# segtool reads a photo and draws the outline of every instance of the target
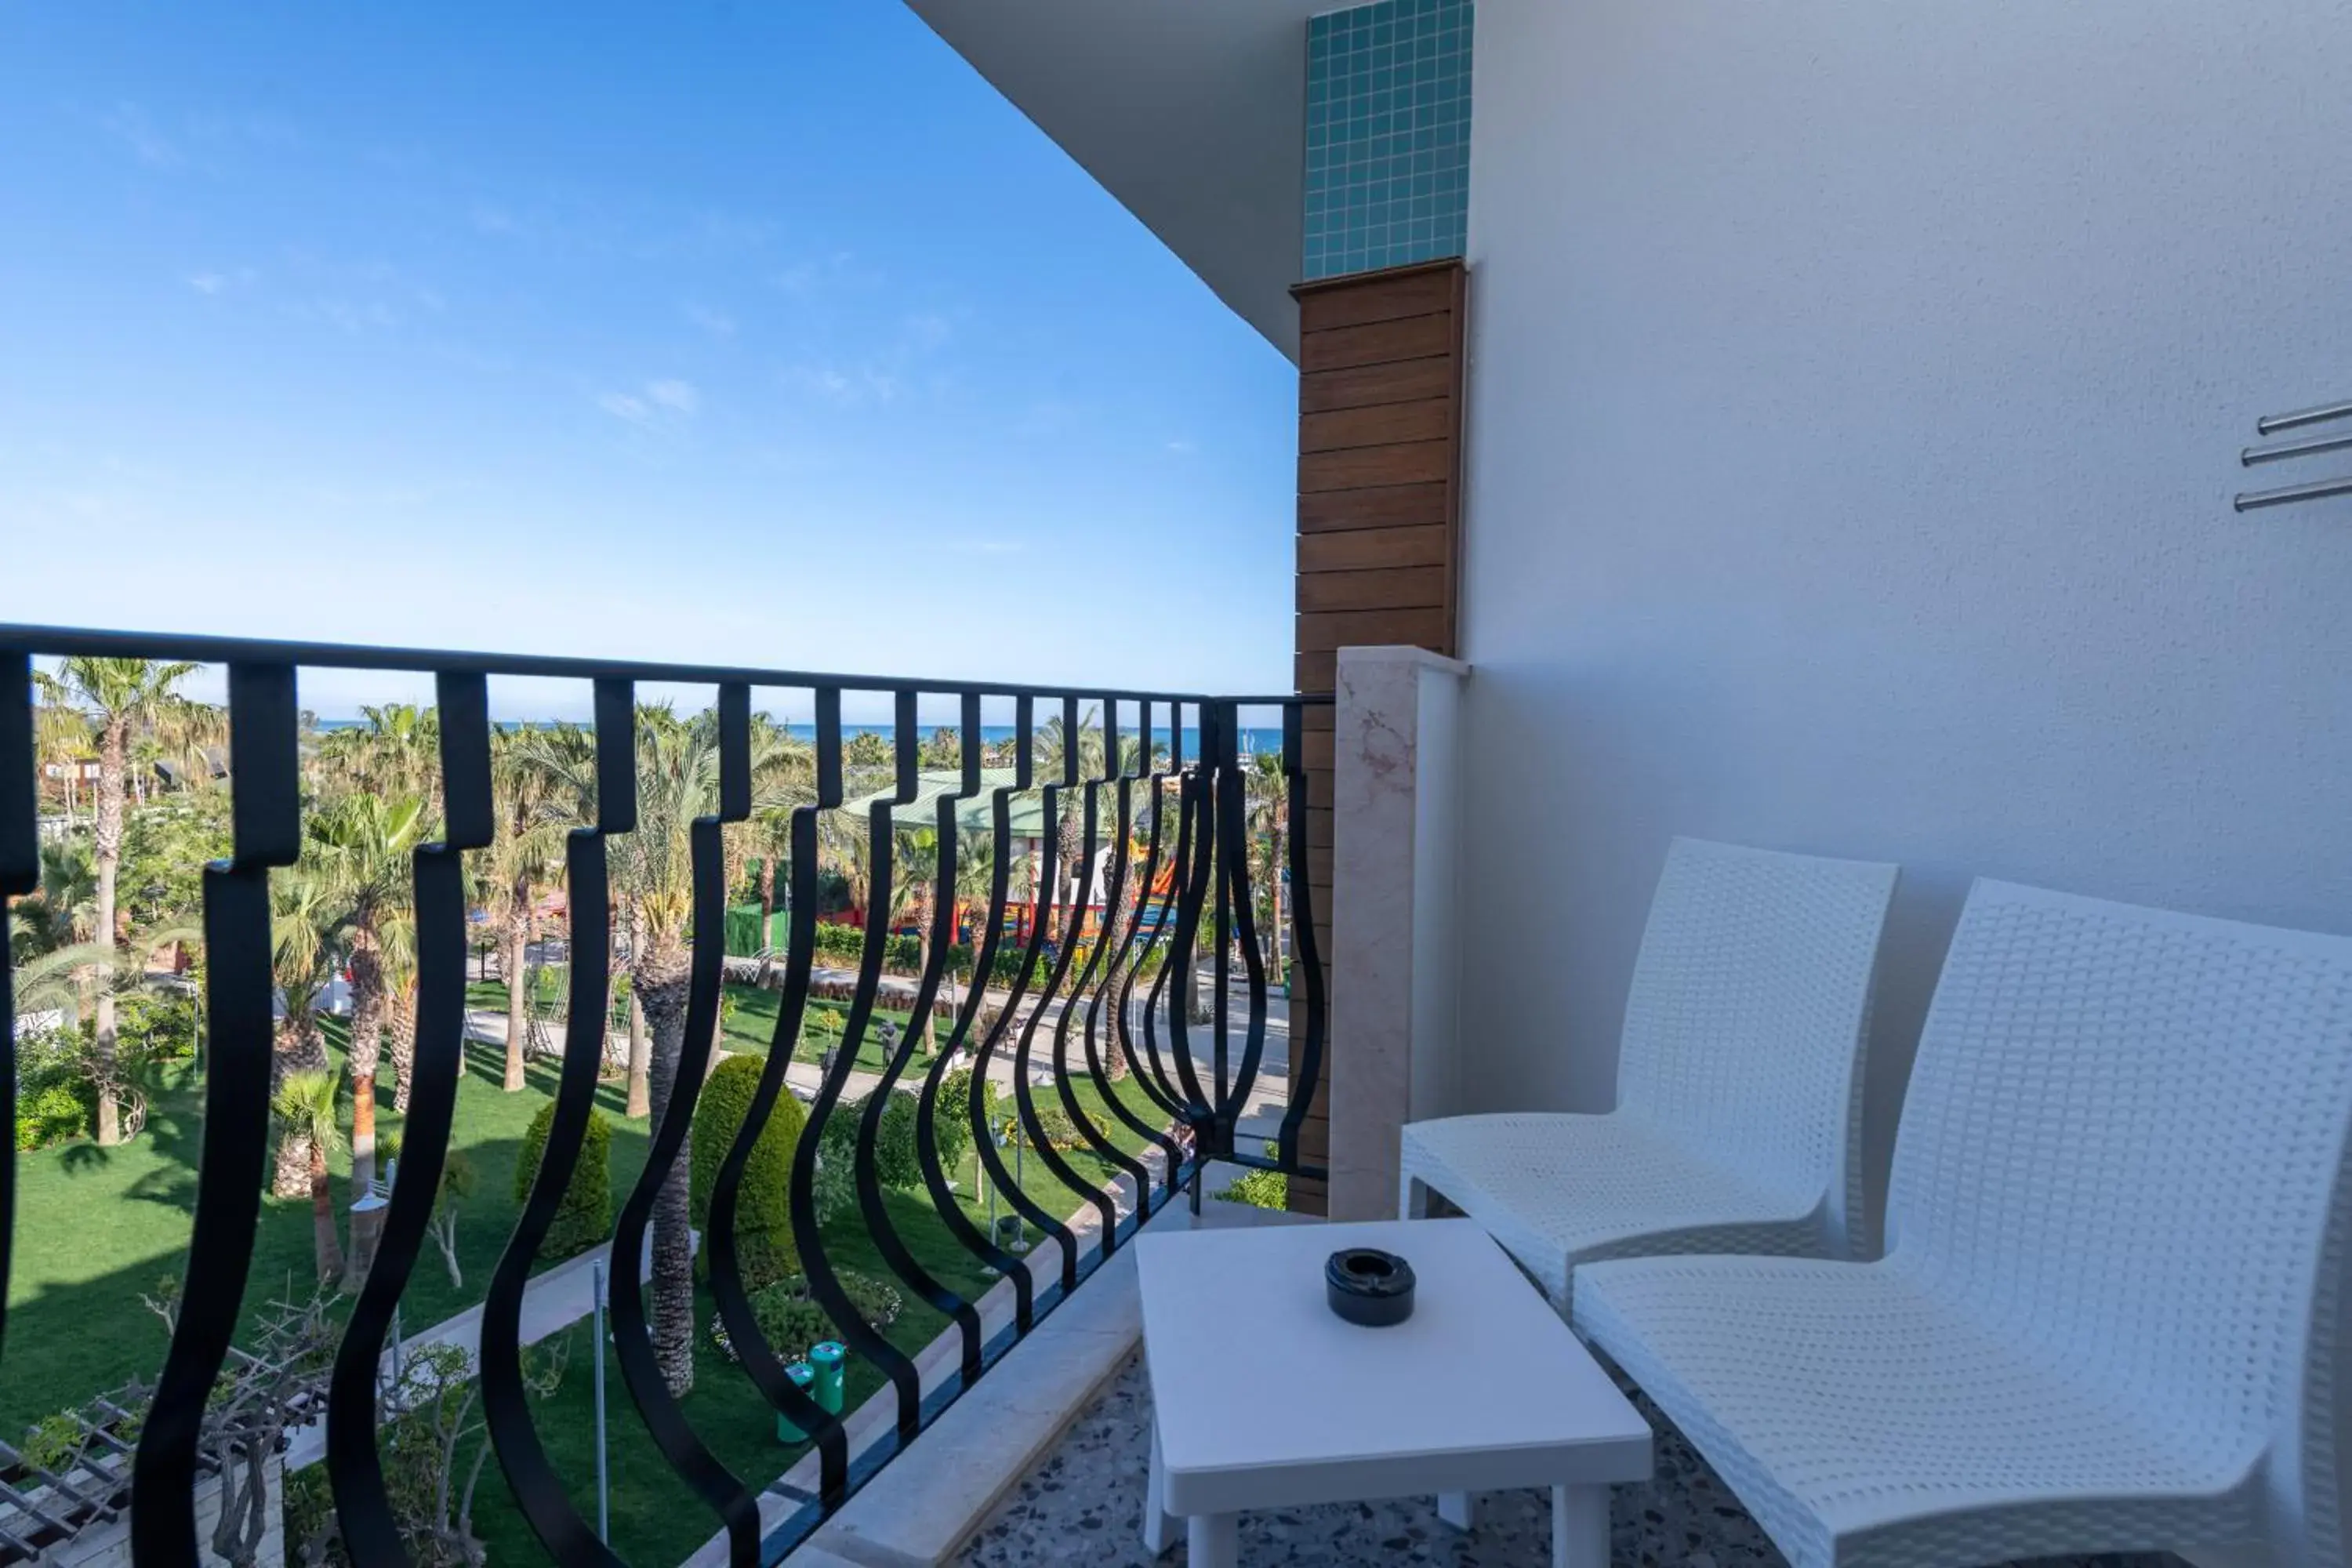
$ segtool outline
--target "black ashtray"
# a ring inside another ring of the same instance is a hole
[[[1375,1248],[1344,1248],[1330,1254],[1326,1266],[1327,1294],[1330,1309],[1342,1320],[1365,1327],[1391,1326],[1407,1321],[1413,1310],[1415,1278],[1411,1266],[1403,1258]]]

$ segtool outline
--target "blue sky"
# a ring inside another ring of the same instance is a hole
[[[1288,689],[1295,385],[1288,365],[896,0],[781,0],[762,5],[17,5],[0,10],[0,619],[925,674],[1256,691]],[[326,711],[388,691],[320,677],[305,696]]]

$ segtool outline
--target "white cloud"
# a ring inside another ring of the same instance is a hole
[[[124,101],[100,121],[100,124],[127,146],[142,163],[156,169],[176,169],[188,161],[179,146],[156,131],[141,107]]]
[[[738,324],[734,318],[723,312],[699,305],[690,304],[685,307],[685,315],[691,324],[716,339],[730,339],[736,334]]]
[[[1165,443],[1165,449],[1171,454],[1181,456],[1189,456],[1197,453],[1199,449],[1198,444],[1191,439],[1179,438],[1171,439]]]
[[[189,275],[186,279],[187,285],[195,291],[210,297],[216,297],[233,290],[251,287],[257,279],[257,273],[250,266],[224,269],[209,268]]]
[[[473,205],[470,216],[472,224],[478,232],[488,235],[512,237],[522,233],[521,224],[511,212],[503,207],[489,203],[478,202]]]
[[[843,408],[890,403],[898,398],[903,385],[898,376],[875,365],[845,370],[831,364],[806,364],[789,368],[783,374],[787,384]]]
[[[596,399],[598,408],[625,422],[647,429],[680,423],[698,415],[701,405],[700,392],[690,384],[676,378],[651,380],[635,392],[607,391]]]

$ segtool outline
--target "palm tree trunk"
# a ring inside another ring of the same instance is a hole
[[[413,974],[388,1001],[390,1051],[395,1076],[394,1110],[404,1115],[408,1111],[411,1092],[415,1034],[416,979]]]
[[[384,1003],[382,966],[372,930],[363,924],[354,930],[350,962],[352,1003],[348,1066],[353,1096],[352,1189],[355,1197],[366,1195],[372,1189],[375,1163],[376,1084],[380,1063]]]
[[[528,1029],[527,990],[530,979],[526,965],[528,940],[528,903],[518,896],[517,913],[509,918],[504,963],[507,994],[507,1034],[502,1089],[509,1093],[520,1091],[525,1084],[524,1054]]]
[[[643,997],[633,980],[629,1003],[627,1093],[625,1115],[631,1119],[647,1116],[651,1110],[649,1046],[647,1022]]]
[[[311,1192],[312,1174],[310,1141],[307,1133],[289,1126],[282,1127],[274,1160],[271,1190],[272,1196],[283,1199],[299,1198]]]
[[[666,1383],[673,1396],[681,1396],[694,1386],[693,1242],[689,1224],[688,1173],[684,1161],[676,1161],[665,1175],[653,1206],[651,1341]],[[688,985],[688,963],[683,952],[667,944],[661,952],[644,952],[633,969],[632,995],[639,1001],[651,1036],[650,1108],[656,1127],[667,1113],[677,1082],[683,1047]]]
[[[338,1280],[344,1272],[344,1262],[337,1235],[331,1185],[323,1144],[305,1136],[309,1160],[309,1184],[312,1203],[314,1227],[314,1249],[318,1274],[321,1283]]]
[[[918,975],[929,973],[933,921],[935,910],[935,889],[928,879],[918,889],[916,911],[918,921]],[[937,1050],[935,1025],[937,1009],[935,1005],[927,1009],[921,1021],[922,1050],[926,1057],[935,1055]]]
[[[127,721],[117,718],[107,722],[101,737],[98,796],[94,832],[96,940],[111,947],[119,945],[116,909],[117,887],[123,833],[127,739]],[[113,974],[100,975],[95,1004],[91,1066],[96,1086],[96,1135],[101,1147],[121,1142],[120,1109],[115,1072],[118,1043]]]

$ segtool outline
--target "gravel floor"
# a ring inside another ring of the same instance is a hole
[[[1148,1457],[1149,1389],[1139,1355],[1076,1420],[1058,1447],[993,1513],[957,1561],[969,1568],[1027,1568],[1037,1564],[1082,1563],[1091,1568],[1139,1568],[1155,1561],[1143,1554],[1139,1533]],[[1249,1514],[1241,1521],[1241,1559],[1245,1568],[1360,1568],[1370,1564],[1425,1564],[1454,1568],[1540,1568],[1549,1563],[1549,1496],[1529,1491],[1486,1496],[1479,1530],[1464,1535],[1440,1521],[1429,1497]],[[1636,1394],[1636,1401],[1657,1431],[1657,1479],[1646,1488],[1616,1488],[1612,1503],[1612,1563],[1653,1568],[1783,1568],[1784,1561],[1681,1436]],[[2172,1558],[2074,1559],[2067,1568],[2181,1568]],[[1181,1563],[1181,1542],[1161,1563]]]

